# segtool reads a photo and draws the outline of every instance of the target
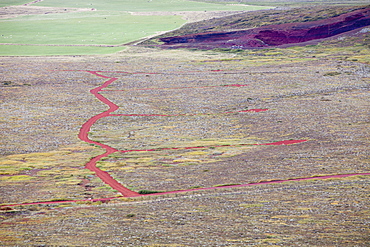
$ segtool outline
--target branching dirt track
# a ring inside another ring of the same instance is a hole
[[[140,194],[124,186],[110,175],[109,172],[104,171],[97,167],[98,163],[115,153],[156,152],[160,151],[183,150],[203,150],[213,148],[226,148],[252,146],[273,146],[297,144],[308,141],[306,139],[296,140],[287,140],[263,143],[242,143],[232,144],[187,146],[177,147],[164,147],[133,149],[122,149],[116,148],[111,145],[107,145],[100,141],[94,141],[89,136],[94,124],[103,118],[112,117],[177,117],[217,115],[224,114],[234,115],[240,113],[257,112],[255,113],[268,111],[268,109],[254,109],[208,113],[208,112],[197,113],[177,114],[137,114],[129,113],[113,114],[121,108],[100,93],[119,92],[131,92],[135,91],[139,93],[143,91],[149,91],[149,95],[152,91],[171,90],[197,90],[208,89],[217,90],[221,88],[231,89],[234,88],[248,87],[247,84],[234,83],[219,85],[206,85],[174,87],[165,87],[161,88],[155,87],[150,88],[140,87],[125,89],[108,89],[108,87],[115,83],[120,77],[107,76],[103,74],[143,75],[143,76],[164,74],[156,72],[134,72],[78,70],[80,71],[67,70],[70,72],[80,72],[89,73],[100,78],[104,79],[103,83],[90,91],[100,102],[108,106],[108,110],[102,112],[92,117],[85,123],[81,127],[78,137],[83,141],[101,147],[106,152],[91,159],[84,167],[94,172],[99,178],[113,189],[115,189],[125,197],[132,197],[145,196],[149,194]],[[370,173],[358,172],[360,173],[346,173],[330,175],[323,175],[317,174],[306,177],[302,176],[298,178],[276,179],[272,179],[269,181],[264,181],[248,183],[226,183],[221,186],[212,187],[199,187],[201,188],[167,190],[166,192],[156,192],[156,195],[160,195],[223,188],[234,188],[255,185],[279,183],[293,181],[339,178],[364,175],[370,175]],[[187,76],[188,74],[207,73],[216,78],[218,74],[237,74],[239,72],[222,70],[211,70],[209,71],[177,71],[176,75]],[[106,201],[114,198],[95,198],[86,200],[94,201]],[[49,203],[61,203],[72,202],[73,200],[60,200],[56,201],[49,201]],[[32,203],[26,203],[26,205],[41,204],[46,204],[47,202],[36,202]],[[20,204],[6,205],[9,206],[22,205]],[[231,94],[234,92],[230,91],[225,94]],[[75,201],[87,201],[85,200],[74,200]]]
[[[112,116],[111,113],[119,109],[119,107],[100,94],[99,93],[119,78],[109,77],[102,75],[100,71],[87,71],[87,72],[102,78],[109,79],[103,83],[105,84],[91,90],[90,92],[103,103],[107,105],[110,108],[108,110],[97,115],[93,117],[87,122],[83,125],[80,131],[79,136],[80,139],[89,143],[98,145],[106,150],[105,153],[94,158],[88,163],[86,164],[86,168],[96,172],[96,175],[102,179],[106,183],[114,189],[120,192],[123,196],[128,197],[132,197],[141,196],[136,192],[132,191],[124,187],[111,177],[108,173],[101,170],[96,167],[96,163],[102,159],[113,153],[117,152],[121,152],[128,153],[126,152],[156,151],[156,149],[128,150],[123,151],[115,149],[111,147],[98,142],[92,141],[88,136],[89,131],[90,131],[93,124],[100,119],[105,117]],[[303,142],[307,140],[291,140],[289,141],[282,141],[273,143],[255,144],[239,144],[240,146],[247,145],[282,145],[293,144]],[[167,148],[160,148],[160,150],[167,150],[190,149],[203,149],[208,147],[200,146],[198,147],[189,147],[179,148],[175,147]],[[169,115],[145,114],[134,114],[134,116],[171,116]],[[250,111],[255,112],[264,111],[264,109],[252,109],[254,110],[238,111],[241,112],[246,112]],[[243,85],[237,84],[226,85],[230,87],[239,87]],[[120,114],[126,116],[133,116],[133,114]],[[224,145],[220,146],[212,146],[215,147],[219,147],[230,146],[232,145]],[[173,191],[171,192],[165,192],[168,193],[176,193]],[[175,116],[182,116],[179,114]],[[234,113],[232,112],[226,112],[229,113]]]
[[[71,156],[70,160],[57,166],[51,161],[29,164],[40,168],[1,175],[3,207],[2,241],[7,245],[37,244],[52,245],[111,245],[142,246],[174,244],[189,246],[218,246],[278,243],[287,246],[295,244],[325,246],[332,244],[365,246],[368,229],[365,228],[368,210],[368,116],[368,72],[362,64],[316,59],[279,64],[255,63],[248,59],[234,59],[226,55],[220,57],[207,53],[194,53],[190,60],[183,52],[164,51],[169,58],[153,52],[146,55],[145,50],[130,56],[123,54],[112,59],[99,57],[63,58],[2,58],[2,91],[3,109],[8,113],[1,130],[5,137],[3,153],[25,166],[32,162],[27,153],[34,154],[67,148],[71,151],[63,156]],[[83,174],[85,165],[115,189],[137,201],[131,202],[102,186],[102,182],[89,176],[81,177],[90,187],[78,186],[76,180],[69,181],[61,175],[76,171]],[[77,149],[76,145],[87,147],[80,139],[99,148]],[[142,189],[163,192],[154,194],[136,194]],[[89,207],[88,203],[106,203],[107,207]],[[72,235],[67,233],[77,225],[81,228]],[[30,177],[30,180],[8,180],[17,177]],[[83,207],[65,208],[80,202]],[[293,144],[295,139],[303,141],[292,145],[272,145],[277,144]],[[95,234],[89,234],[93,223]],[[16,154],[24,153],[25,160]],[[65,210],[55,210],[59,205]]]
[[[117,105],[113,103],[99,93],[119,78],[104,76],[101,71],[85,71],[102,78],[109,79],[100,86],[89,91],[98,99],[110,108],[106,111],[101,113],[93,117],[82,126],[79,136],[80,139],[89,143],[98,145],[107,151],[105,153],[94,158],[90,162],[86,164],[86,168],[96,172],[96,175],[102,179],[107,184],[121,193],[124,197],[132,197],[141,196],[137,192],[131,191],[112,178],[108,173],[101,170],[96,167],[96,163],[102,159],[116,152],[144,152],[162,150],[193,149],[204,149],[209,147],[202,146],[177,148],[177,147],[153,149],[129,150],[119,150],[98,142],[93,141],[87,136],[93,124],[100,119],[109,116],[182,116],[182,114],[172,115],[148,114],[118,114],[112,115],[113,112],[119,109]],[[346,177],[364,175],[370,175],[370,173],[354,173],[352,174],[346,174],[323,176],[310,177],[294,179],[269,181],[264,181],[257,183],[243,184],[223,186],[228,188],[241,187],[253,185],[264,184],[278,183],[290,181],[297,181],[315,179],[339,178]],[[288,145],[295,144],[307,141],[308,140],[288,140],[286,141],[282,141],[270,143],[254,144],[238,144],[238,146],[265,145]],[[217,187],[210,187],[206,188],[200,188],[188,190],[173,191],[163,192],[158,194],[168,194],[201,190],[215,189]],[[268,109],[251,109],[253,110],[241,111],[237,112],[260,112]],[[225,85],[228,87],[237,87],[244,86],[246,85],[235,84]],[[211,146],[214,147],[223,147],[227,146],[230,147],[236,145],[222,145],[220,146]],[[135,89],[138,90],[150,90],[150,88]],[[223,71],[210,71],[210,73],[215,72],[225,72]],[[138,74],[148,74],[143,72],[142,72]],[[238,113],[236,112],[225,112],[228,113]],[[198,87],[199,88],[203,88],[208,86]]]

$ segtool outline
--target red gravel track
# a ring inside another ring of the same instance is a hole
[[[98,93],[118,79],[114,77],[109,77],[101,74],[101,71],[84,71],[108,80],[104,82],[101,86],[95,88],[90,91],[94,96],[109,107],[109,109],[91,118],[84,124],[82,126],[80,130],[79,137],[82,141],[100,146],[107,151],[105,153],[93,158],[86,164],[85,168],[95,172],[98,177],[104,182],[119,192],[126,197],[135,197],[141,195],[136,192],[130,190],[118,182],[107,173],[96,167],[96,163],[100,160],[115,152],[120,152],[124,153],[133,152],[142,152],[151,151],[168,150],[191,149],[198,149],[209,148],[209,146],[185,147],[160,148],[156,149],[126,150],[119,150],[98,142],[92,141],[88,136],[92,126],[99,119],[110,116],[182,116],[187,114],[170,115],[148,114],[110,114],[120,108],[117,105]],[[305,140],[286,140],[272,143],[256,144],[223,145],[211,146],[214,147],[225,147],[259,145],[288,145],[307,141]],[[240,112],[259,112],[269,110],[267,109],[251,109],[253,110],[237,111]],[[239,87],[247,85],[235,84],[229,85],[221,85],[220,87],[226,86],[231,87]],[[225,112],[221,114],[225,114],[233,113],[235,112]],[[141,89],[142,90],[148,90],[151,88]],[[220,72],[218,70],[211,72]],[[198,114],[189,114],[193,116]],[[136,72],[141,74],[144,72]]]
[[[85,71],[102,78],[109,79],[100,86],[95,88],[90,91],[94,96],[109,107],[109,109],[89,119],[86,123],[81,126],[80,132],[78,136],[81,140],[91,144],[94,144],[99,146],[106,150],[105,153],[95,157],[88,162],[85,167],[90,170],[95,172],[96,175],[103,181],[114,189],[121,193],[122,195],[130,197],[140,195],[135,192],[128,189],[111,177],[109,173],[103,171],[96,167],[96,162],[109,155],[118,151],[118,150],[111,147],[107,145],[97,142],[93,141],[89,139],[88,134],[91,129],[92,125],[98,120],[105,117],[109,116],[110,113],[116,111],[119,107],[100,94],[99,93],[102,89],[106,87],[119,78],[117,78],[104,76],[95,71]]]
[[[286,140],[272,143],[252,144],[223,145],[209,146],[185,147],[178,147],[151,149],[131,150],[119,150],[98,142],[91,140],[88,135],[92,127],[99,119],[110,116],[166,116],[170,117],[175,116],[183,116],[187,115],[191,116],[196,115],[203,115],[201,114],[176,114],[172,115],[152,114],[111,114],[119,108],[118,106],[100,94],[101,91],[121,91],[119,90],[104,90],[105,88],[118,79],[118,78],[102,75],[102,72],[134,74],[128,72],[108,71],[75,70],[89,73],[102,78],[107,79],[102,85],[91,90],[90,91],[94,96],[109,107],[109,109],[90,118],[87,122],[83,124],[78,135],[78,136],[82,141],[99,146],[105,150],[106,152],[93,158],[84,166],[89,170],[94,171],[97,176],[104,182],[114,189],[121,193],[125,197],[135,197],[153,195],[151,194],[140,194],[130,190],[111,177],[109,173],[103,171],[96,167],[97,162],[111,154],[117,152],[127,153],[128,152],[137,152],[154,151],[167,150],[190,149],[202,149],[212,147],[231,147],[242,146],[265,145],[290,145],[305,142],[308,140]],[[156,195],[172,194],[177,193],[196,191],[217,189],[218,188],[230,188],[252,186],[257,185],[282,183],[292,181],[298,181],[320,179],[341,178],[362,175],[370,175],[370,173],[353,173],[351,174],[345,174],[321,176],[316,176],[310,177],[280,180],[262,181],[254,183],[224,186],[218,187],[198,188],[186,190],[181,190],[156,193]],[[114,199],[121,198],[119,197],[113,197],[111,198],[77,200],[54,201],[42,202],[26,203],[7,205],[3,205],[0,207],[26,205],[65,203],[80,202],[88,201],[95,202],[100,201],[105,202]],[[252,109],[250,110],[231,112],[224,112],[220,114],[227,114],[241,112],[260,112],[269,110],[267,109]],[[223,85],[219,86],[239,87],[247,85],[234,84],[229,85]],[[171,89],[192,88],[194,87],[179,87],[175,88],[160,88],[163,89]],[[151,73],[137,72],[135,74],[149,74]],[[150,90],[150,88],[146,88],[144,89],[132,89],[135,90]],[[213,72],[219,72],[219,70],[214,70]],[[152,90],[159,89],[157,88],[152,88]]]
[[[370,173],[355,173],[351,174],[341,174],[335,175],[317,176],[301,178],[288,179],[284,180],[278,180],[262,181],[254,183],[231,185],[217,187],[197,188],[185,190],[170,191],[166,192],[155,193],[155,195],[160,195],[173,194],[189,192],[196,191],[208,190],[212,190],[220,188],[230,188],[243,187],[260,185],[269,184],[274,184],[294,181],[315,180],[319,180],[337,178],[342,178],[354,176],[370,176]],[[122,198],[128,196],[124,196],[120,197],[101,198],[93,199],[70,200],[46,201],[41,202],[23,203],[17,204],[1,205],[0,207],[2,208],[15,206],[30,205],[54,204],[63,203],[89,202],[108,202],[112,200]],[[146,196],[150,196],[154,194],[139,194],[130,197]]]

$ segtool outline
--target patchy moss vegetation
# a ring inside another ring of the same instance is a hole
[[[52,201],[56,198],[63,198],[63,200],[80,199],[88,197],[104,197],[108,195],[114,196],[118,193],[107,186],[101,186],[101,181],[94,176],[94,173],[84,168],[84,162],[87,162],[94,152],[93,148],[87,146],[77,146],[49,152],[8,155],[0,158],[0,184],[3,188],[2,201],[9,204],[14,203],[41,201]]]

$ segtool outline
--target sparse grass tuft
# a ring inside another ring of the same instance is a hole
[[[334,76],[339,75],[342,73],[338,72],[328,72],[323,75],[324,76]]]

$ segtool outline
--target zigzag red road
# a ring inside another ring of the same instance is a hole
[[[103,158],[115,152],[134,152],[153,151],[164,150],[208,148],[211,146],[189,147],[179,147],[155,149],[131,150],[119,150],[98,142],[93,141],[89,139],[88,134],[93,124],[99,119],[110,116],[179,116],[188,115],[188,114],[170,115],[142,114],[110,114],[120,108],[103,96],[98,93],[101,91],[109,91],[107,90],[102,90],[105,88],[118,79],[119,78],[105,76],[101,74],[103,71],[76,70],[73,71],[80,71],[87,72],[99,77],[107,79],[102,85],[91,90],[90,91],[94,96],[109,107],[109,109],[91,118],[85,123],[81,127],[78,137],[83,141],[88,143],[97,145],[106,150],[106,152],[91,159],[84,167],[90,170],[94,171],[99,178],[114,189],[120,192],[125,197],[130,197],[147,196],[152,194],[140,194],[128,189],[111,177],[109,173],[103,171],[96,167],[96,163]],[[350,174],[345,174],[309,177],[292,179],[280,180],[264,181],[253,183],[215,187],[200,188],[185,190],[172,191],[156,193],[156,195],[170,194],[204,190],[210,190],[220,188],[226,188],[243,187],[256,185],[282,183],[292,181],[296,181],[320,179],[339,178],[363,175],[370,175],[370,173],[354,173]],[[76,200],[52,201],[25,203],[5,205],[1,205],[0,208],[4,208],[14,206],[28,205],[51,204],[63,203],[84,202],[88,201],[93,202],[101,201],[104,202],[120,198],[122,197],[113,197],[109,198],[92,199]],[[224,145],[212,146],[215,147],[257,145],[286,145],[295,144],[307,141],[308,140],[286,140],[272,143],[254,144]],[[256,112],[265,111],[268,109],[250,109],[252,110],[240,111],[238,112]],[[234,84],[230,85],[222,85],[225,86],[233,86],[238,87],[247,85]],[[128,72],[122,72],[114,71],[114,73],[120,73],[133,74]],[[136,72],[139,74],[148,74],[150,73]],[[234,113],[236,112],[225,112],[222,114]],[[211,72],[218,72],[221,70],[215,70]],[[111,71],[104,71],[105,72],[113,72]]]
[[[208,148],[208,146],[192,147],[182,147],[164,148],[154,149],[132,150],[119,150],[98,142],[92,140],[87,136],[91,128],[96,121],[102,118],[110,116],[182,116],[186,114],[171,115],[149,114],[113,114],[111,113],[119,109],[119,107],[99,93],[108,86],[118,79],[118,78],[102,75],[100,71],[93,71],[85,70],[89,73],[102,78],[107,79],[102,85],[91,90],[90,91],[94,96],[109,107],[109,109],[89,119],[81,128],[78,136],[81,140],[91,144],[94,144],[106,150],[105,153],[93,158],[87,163],[85,167],[90,170],[95,172],[95,174],[107,184],[119,192],[124,196],[129,197],[133,197],[141,195],[136,192],[130,190],[118,182],[107,173],[96,167],[96,163],[100,160],[115,152],[121,152],[125,153],[130,152],[141,152],[150,151],[167,150],[190,149]],[[287,141],[282,141],[273,143],[257,144],[222,145],[216,146],[212,146],[215,147],[256,145],[285,145],[294,144],[306,141],[307,140],[289,140]],[[267,109],[252,109],[250,110],[238,111],[239,113],[244,112],[259,112],[269,110]],[[239,87],[247,85],[235,84],[229,85],[221,85],[220,87],[224,86],[231,87]],[[237,113],[235,112],[224,112],[223,114]],[[198,115],[196,114],[188,114],[189,115]],[[216,73],[220,71],[212,71]],[[137,72],[141,74],[144,72]]]
[[[91,118],[85,123],[81,127],[78,137],[83,141],[88,143],[97,145],[106,150],[106,152],[91,159],[84,167],[90,170],[94,171],[99,178],[114,189],[120,192],[125,197],[130,197],[147,196],[152,194],[140,194],[128,189],[111,177],[109,173],[103,171],[96,167],[96,163],[103,158],[115,152],[136,152],[153,151],[166,150],[189,149],[199,149],[213,147],[260,145],[288,145],[300,143],[307,141],[308,140],[286,140],[272,143],[252,144],[225,145],[211,146],[185,147],[162,148],[158,149],[128,150],[119,150],[98,142],[89,139],[88,134],[93,124],[99,119],[110,116],[171,116],[198,115],[196,114],[161,115],[153,114],[112,114],[112,112],[116,111],[119,107],[100,94],[99,92],[109,90],[102,90],[105,88],[118,79],[119,78],[105,76],[99,73],[107,72],[116,73],[134,74],[129,72],[109,71],[71,70],[74,71],[80,71],[87,72],[96,76],[107,79],[102,85],[91,90],[90,91],[94,96],[109,107],[109,109]],[[370,173],[353,173],[351,174],[345,174],[309,177],[292,179],[280,180],[264,181],[253,183],[215,187],[200,188],[185,190],[172,191],[156,193],[156,195],[170,194],[204,190],[210,190],[220,188],[226,188],[243,187],[256,185],[282,183],[292,181],[312,180],[317,179],[342,178],[346,177],[364,175],[370,175]],[[13,206],[47,204],[66,203],[90,201],[93,202],[101,201],[105,202],[111,200],[120,198],[122,197],[113,197],[109,198],[92,199],[76,200],[54,201],[37,202],[6,205],[0,205],[1,208]],[[238,111],[239,112],[259,112],[269,110],[267,109],[250,109],[252,110]],[[234,84],[229,85],[221,85],[223,86],[238,87],[247,85]],[[137,74],[149,74],[151,73],[137,72]],[[235,112],[225,112],[222,114],[237,113]],[[215,70],[211,72],[218,72],[221,70]],[[165,89],[173,89],[171,88],[162,88]]]
[[[254,183],[242,184],[236,185],[232,185],[217,187],[213,187],[199,188],[184,190],[171,191],[165,192],[155,193],[155,195],[175,194],[195,191],[210,190],[221,188],[230,188],[243,187],[270,184],[282,183],[294,181],[317,180],[317,179],[324,180],[322,179],[342,178],[354,176],[370,176],[370,173],[354,173],[350,174],[342,174],[334,175],[318,176],[299,178],[280,180],[262,181]],[[4,208],[8,207],[28,205],[56,204],[66,203],[87,202],[107,202],[111,200],[118,199],[125,197],[124,195],[120,197],[101,198],[91,199],[74,200],[52,201],[35,202],[27,203],[13,204],[5,205],[1,205],[0,208]],[[154,194],[139,194],[131,197],[144,196],[150,196]]]

